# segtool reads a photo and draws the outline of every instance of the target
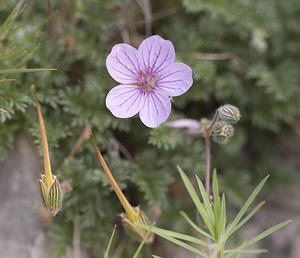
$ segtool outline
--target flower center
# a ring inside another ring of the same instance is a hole
[[[140,70],[139,75],[140,75],[138,80],[136,84],[137,85],[141,87],[142,87],[144,95],[145,94],[147,93],[147,92],[155,89],[155,81],[157,78],[156,74],[152,74],[150,75],[146,74],[143,70]]]

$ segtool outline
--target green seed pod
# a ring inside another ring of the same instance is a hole
[[[221,121],[217,122],[213,129],[213,137],[214,141],[220,144],[224,144],[228,142],[231,137],[232,137],[234,133],[234,129],[233,126],[224,121]]]
[[[40,180],[39,181],[42,199],[45,205],[54,217],[56,215],[58,211],[60,211],[62,204],[62,199],[61,188],[56,176],[52,176],[52,181],[49,186],[45,175],[42,175]]]
[[[147,235],[149,233],[147,229],[146,229],[141,225],[149,225],[148,219],[147,218],[144,212],[138,207],[133,208],[136,214],[136,216],[133,220],[129,218],[127,213],[121,213],[120,215],[122,219],[123,226],[130,232],[134,233],[135,236],[137,236],[139,241],[142,241]],[[146,239],[145,243],[152,243],[154,238],[154,234],[151,232],[148,236],[147,241]]]
[[[221,106],[218,110],[219,114],[219,118],[222,120],[232,124],[236,123],[240,120],[241,114],[240,116],[240,112],[238,108],[232,105],[228,104],[227,104],[223,106]]]

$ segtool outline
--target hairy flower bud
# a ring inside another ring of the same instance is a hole
[[[142,241],[146,236],[147,238],[145,243],[152,243],[154,236],[155,235],[151,232],[147,237],[148,232],[149,231],[142,226],[145,225],[149,225],[148,219],[147,218],[144,212],[138,207],[134,207],[133,210],[135,211],[136,215],[134,219],[130,218],[129,218],[127,213],[121,213],[120,215],[122,219],[123,226],[128,230],[134,233],[135,236],[137,236],[139,241]]]
[[[214,126],[213,131],[213,139],[218,143],[223,144],[227,143],[234,133],[234,129],[233,126],[224,121],[220,121]]]
[[[45,207],[46,206],[54,217],[61,208],[62,200],[61,188],[56,176],[52,176],[52,180],[49,185],[49,183],[45,175],[42,175],[40,180],[39,181],[40,188],[43,202],[44,202]]]
[[[232,105],[228,104],[227,104],[223,106],[221,106],[218,110],[219,114],[219,118],[222,120],[232,124],[237,123],[240,119],[241,116],[238,108]]]

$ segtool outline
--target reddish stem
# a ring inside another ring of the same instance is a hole
[[[206,153],[206,170],[205,187],[206,191],[208,196],[210,196],[210,133],[208,130],[205,135]]]
[[[210,199],[210,160],[211,162],[210,153],[210,138],[212,130],[215,124],[218,120],[219,116],[219,114],[218,110],[217,110],[213,119],[209,126],[206,130],[205,135],[206,154],[206,171],[205,184],[205,188],[208,196]]]

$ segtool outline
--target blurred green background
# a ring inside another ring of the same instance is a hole
[[[220,105],[230,103],[240,108],[242,118],[235,128],[235,134],[229,144],[223,146],[212,143],[212,167],[217,168],[221,186],[233,211],[240,206],[255,185],[268,173],[272,175],[263,193],[271,199],[277,192],[298,188],[299,182],[300,89],[299,85],[300,77],[300,2],[296,0],[164,0],[87,0],[33,1],[25,1],[25,7],[5,37],[0,40],[0,69],[7,69],[16,67],[39,68],[56,68],[57,71],[9,75],[17,80],[0,83],[0,107],[8,112],[0,112],[0,159],[5,162],[9,148],[13,148],[16,137],[29,132],[41,151],[40,132],[30,86],[35,83],[45,120],[53,170],[72,190],[64,195],[63,209],[54,219],[47,231],[53,240],[57,256],[65,255],[67,246],[72,246],[74,221],[79,219],[82,245],[91,257],[102,257],[114,224],[118,225],[113,248],[116,249],[126,242],[120,257],[129,257],[138,245],[123,232],[118,215],[122,209],[109,184],[90,142],[84,140],[74,155],[69,155],[86,126],[91,126],[95,137],[113,174],[128,198],[133,205],[140,205],[159,226],[184,232],[187,226],[178,214],[181,209],[196,218],[195,212],[177,173],[176,165],[180,165],[191,177],[194,173],[204,179],[204,140],[199,136],[187,135],[184,130],[172,129],[163,125],[153,130],[145,127],[138,118],[126,119],[114,118],[105,105],[105,97],[109,90],[117,84],[109,75],[105,66],[105,59],[114,44],[125,42],[137,47],[145,37],[156,34],[173,42],[177,54],[176,59],[191,66],[193,70],[194,83],[191,89],[184,95],[173,99],[171,115],[168,121],[184,118],[200,119],[204,117],[211,118]],[[0,25],[16,6],[17,1],[0,1]],[[16,58],[4,58],[3,49],[24,49],[23,58],[27,56],[19,66]],[[145,247],[144,258],[156,247]],[[51,2],[53,10],[48,8]]]

